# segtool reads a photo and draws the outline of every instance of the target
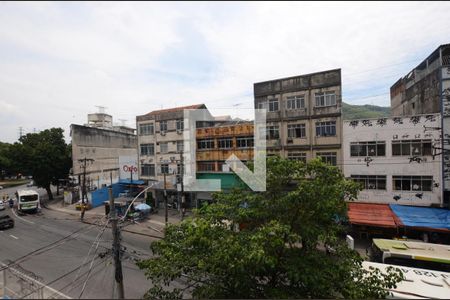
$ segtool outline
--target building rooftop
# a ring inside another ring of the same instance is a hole
[[[192,105],[179,107],[164,109],[152,111],[145,115],[155,115],[165,113],[175,112],[180,111],[187,109],[200,109],[205,108],[207,107],[203,104],[195,104],[197,105]]]

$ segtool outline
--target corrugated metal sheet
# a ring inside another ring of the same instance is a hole
[[[348,214],[349,220],[351,224],[371,226],[375,227],[396,228],[401,224],[397,217],[393,213],[388,204],[382,204],[360,203],[348,203]]]

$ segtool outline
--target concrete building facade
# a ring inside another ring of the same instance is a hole
[[[135,157],[137,160],[137,140],[136,135],[117,131],[110,129],[99,128],[72,124],[71,127],[72,149],[72,156],[73,164],[72,173],[75,178],[80,178],[83,173],[83,162],[78,161],[85,158],[94,161],[88,161],[86,165],[86,182],[89,190],[100,188],[105,185],[109,185],[111,181],[116,182],[119,180],[120,169],[119,158],[123,156],[128,157]],[[137,176],[133,178],[137,179]]]
[[[316,157],[320,157],[330,164],[340,166],[342,159],[341,145],[342,141],[342,116],[341,111],[342,103],[341,70],[337,69],[315,73],[255,83],[254,88],[254,104],[256,109],[267,109],[267,127],[266,131],[268,155],[276,154],[286,158],[297,159],[306,161]]]
[[[443,206],[442,191],[442,175],[441,171],[442,155],[437,155],[433,147],[440,143],[440,129],[441,119],[440,114],[428,114],[423,115],[344,121],[343,130],[343,142],[344,172],[345,176],[361,183],[363,188],[358,197],[358,202],[381,203],[394,203],[408,205],[433,206],[439,207]]]
[[[390,88],[392,115],[410,115],[434,113],[439,113],[441,116],[441,123],[439,126],[442,131],[441,143],[434,148],[444,153],[443,160],[443,164],[441,168],[444,180],[443,187],[444,206],[450,206],[450,97],[450,44],[445,44],[440,46],[416,67],[405,76],[400,79]]]
[[[139,171],[140,179],[152,182],[163,182],[164,178],[164,173],[166,173],[166,188],[176,190],[176,177],[180,170],[180,165],[181,155],[183,151],[184,109],[207,109],[204,104],[194,105],[153,111],[147,114],[136,117],[138,133],[138,139]]]

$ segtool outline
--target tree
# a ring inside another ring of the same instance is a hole
[[[11,174],[13,170],[13,164],[9,156],[9,153],[11,145],[12,144],[0,142],[0,179],[4,179],[5,176]]]
[[[355,250],[348,249],[344,237],[344,227],[338,222],[346,217],[347,209],[346,200],[354,200],[360,186],[349,180],[345,179],[338,168],[326,165],[317,159],[307,164],[275,157],[267,161],[267,191],[259,193],[239,189],[226,193],[222,192],[215,195],[215,203],[197,210],[194,216],[177,225],[169,225],[162,240],[152,243],[151,248],[155,256],[137,263],[154,285],[146,294],[147,298],[169,298],[182,297],[186,291],[196,298],[380,298],[387,294],[386,289],[394,287],[401,278],[399,270],[390,270],[386,275],[379,272],[370,273],[362,268],[362,260]],[[180,278],[186,281],[186,289],[171,289],[167,286]],[[238,225],[242,230],[234,230]]]
[[[64,140],[63,129],[59,128],[52,128],[40,132],[27,134],[21,137],[18,143],[14,143],[11,148],[12,159],[19,167],[22,173],[32,175],[35,183],[38,187],[45,188],[50,201],[54,198],[50,188],[51,184],[57,184],[59,179],[67,179],[71,165],[70,151]]]

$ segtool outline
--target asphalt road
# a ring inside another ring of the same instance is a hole
[[[60,212],[44,209],[38,214],[19,216],[8,208],[6,210],[15,220],[15,228],[0,231],[0,262],[7,264],[18,260],[19,264],[14,267],[25,270],[35,278],[47,285],[73,298],[79,298],[84,284],[85,288],[80,298],[114,298],[114,269],[110,252],[112,241],[111,229],[104,226],[105,220],[100,218],[90,220],[97,223],[97,225],[81,223],[78,218]],[[150,287],[150,282],[145,278],[144,273],[135,264],[135,260],[150,257],[151,253],[149,247],[154,238],[122,232],[122,246],[126,247],[123,257],[123,273],[126,298],[141,298]]]

